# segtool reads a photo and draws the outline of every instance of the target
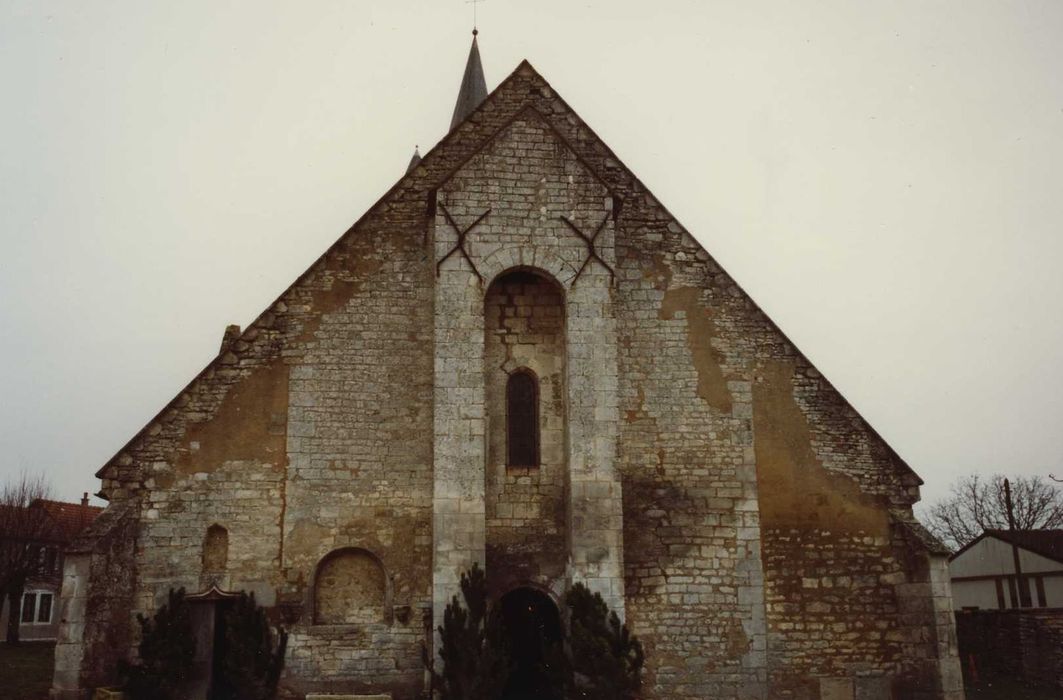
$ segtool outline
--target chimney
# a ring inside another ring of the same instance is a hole
[[[88,507],[89,501],[87,492],[83,492],[83,496],[81,500],[81,508],[79,508],[77,513],[78,531],[79,533],[86,525],[86,520],[88,516]]]

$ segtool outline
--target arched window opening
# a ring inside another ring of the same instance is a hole
[[[318,624],[356,624],[377,623],[386,622],[387,580],[383,567],[375,557],[365,550],[355,549],[342,549],[330,553],[319,564],[314,587],[314,622]]]
[[[507,381],[506,392],[507,418],[507,465],[511,467],[539,467],[540,460],[538,380],[528,369],[512,373]]]
[[[202,564],[204,573],[224,572],[227,566],[228,550],[228,532],[223,526],[215,524],[208,528],[203,545]]]

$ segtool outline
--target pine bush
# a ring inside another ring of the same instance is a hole
[[[288,634],[282,628],[276,641],[264,609],[257,605],[254,596],[241,592],[240,597],[225,605],[215,622],[223,627],[215,637],[224,647],[216,650],[212,696],[229,700],[269,700],[274,697],[283,663]],[[139,664],[124,666],[125,690],[133,700],[183,700],[191,677],[196,650],[196,641],[192,623],[190,606],[183,588],[175,592],[171,589],[167,603],[150,619],[138,614],[142,634],[139,649]]]
[[[620,621],[615,612],[610,612],[600,594],[590,592],[582,583],[577,583],[567,591],[564,602],[567,610],[569,652],[565,686],[566,698],[584,700],[628,700],[635,698],[641,683],[641,671],[645,656],[641,644]]]
[[[511,669],[505,634],[498,605],[488,616],[488,599],[484,572],[475,564],[470,571],[462,574],[461,587],[464,607],[455,595],[444,611],[444,622],[438,629],[441,641],[439,655],[443,663],[442,673],[437,672],[425,653],[425,662],[433,678],[433,684],[441,700],[494,700],[500,696]]]
[[[264,609],[257,605],[253,594],[240,593],[240,597],[227,606],[220,617],[220,622],[224,627],[224,648],[215,667],[215,691],[217,695],[234,700],[269,700],[275,696],[277,683],[282,669],[287,641],[287,632],[281,629],[276,642]]]
[[[185,592],[183,588],[176,591],[170,590],[167,602],[149,619],[139,613],[137,618],[141,628],[141,640],[138,648],[140,659],[139,664],[125,667],[128,680],[126,688],[133,700],[180,700],[184,684],[189,678],[196,650],[196,643],[191,621],[189,604],[185,598]]]

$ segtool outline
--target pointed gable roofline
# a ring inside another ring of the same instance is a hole
[[[1063,529],[1018,530],[1013,532],[1003,529],[985,529],[983,533],[950,556],[949,561],[953,561],[983,540],[989,537],[997,539],[1048,559],[1063,564]]]
[[[257,331],[290,290],[304,282],[342,243],[394,198],[417,197],[423,202],[426,192],[432,193],[467,161],[481,151],[521,113],[531,110],[543,120],[571,151],[619,200],[619,206],[629,199],[641,199],[650,217],[639,222],[665,227],[675,223],[705,255],[711,256],[603,141],[553,89],[525,58],[509,75],[423,156],[417,166],[409,170],[372,205],[246,328],[241,337]],[[157,421],[178,405],[179,400],[207,374],[218,366],[226,353],[217,356],[113,456],[96,473],[96,478],[114,478],[107,473],[123,455],[149,433]],[[902,481],[911,487],[925,483],[852,405],[824,376],[822,380],[830,390],[835,392],[873,438],[886,449],[891,461],[900,468]],[[786,335],[738,283],[734,283],[764,321],[803,357]]]

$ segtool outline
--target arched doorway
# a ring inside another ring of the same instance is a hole
[[[552,668],[554,661],[561,653],[562,629],[558,608],[548,596],[537,590],[527,587],[519,587],[504,595],[500,601],[502,616],[509,643],[510,656],[514,666],[501,700],[559,700],[561,696],[560,688],[556,687],[558,675],[557,670]]]

